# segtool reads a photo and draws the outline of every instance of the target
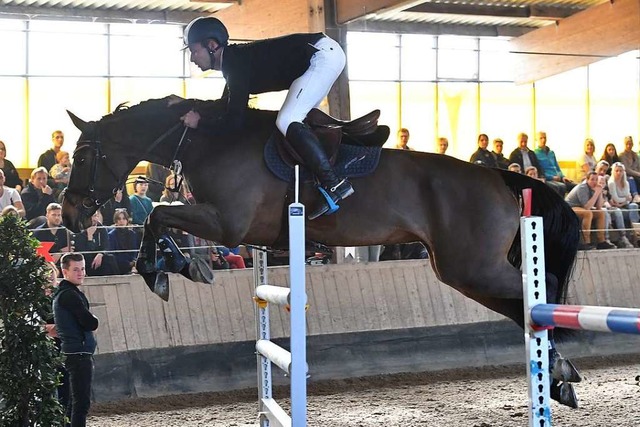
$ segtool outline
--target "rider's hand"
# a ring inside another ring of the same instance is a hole
[[[201,117],[199,113],[193,110],[188,111],[185,115],[181,117],[182,122],[183,120],[184,125],[190,128],[196,129],[198,125],[199,121]]]

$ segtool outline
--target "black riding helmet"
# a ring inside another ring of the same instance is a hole
[[[229,35],[226,27],[221,21],[213,17],[198,17],[189,23],[185,29],[184,34],[184,39],[185,47],[191,44],[202,42],[208,39],[215,39],[220,46],[226,46],[228,43]]]

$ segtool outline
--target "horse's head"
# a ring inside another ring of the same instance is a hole
[[[73,155],[73,166],[68,186],[64,193],[63,204],[63,218],[65,226],[75,233],[91,225],[91,217],[98,208],[112,197],[115,192],[123,187],[130,168],[130,163],[127,159],[126,153],[109,146],[103,138],[101,131],[101,121],[95,122],[85,122],[72,113],[68,111],[70,117],[76,127],[82,132]]]
[[[75,126],[82,132],[73,155],[73,165],[68,186],[63,199],[63,217],[65,226],[75,232],[91,225],[91,215],[102,205],[112,198],[116,191],[123,187],[129,174],[142,159],[165,165],[170,165],[183,127],[180,117],[194,106],[194,101],[172,96],[164,98],[146,101],[127,109],[118,108],[115,112],[95,122],[85,122],[70,112],[68,113]]]

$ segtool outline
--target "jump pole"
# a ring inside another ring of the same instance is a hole
[[[523,263],[522,267],[525,320],[525,341],[528,358],[527,368],[529,399],[529,427],[551,427],[550,388],[548,350],[548,328],[553,327],[561,327],[571,329],[631,334],[640,335],[640,309],[632,308],[546,304],[546,292],[543,225],[542,218],[531,216],[531,189],[523,189],[523,215],[520,222]]]
[[[306,319],[305,315],[307,302],[305,280],[305,206],[299,202],[299,167],[295,166],[295,201],[288,206],[289,232],[290,274],[290,289],[278,286],[268,285],[266,254],[263,250],[253,249],[254,265],[254,280],[256,288],[256,303],[257,337],[256,348],[258,371],[259,415],[261,427],[306,427],[307,417],[307,381],[308,367],[306,360]],[[269,314],[269,304],[290,306],[290,352],[270,341]],[[290,417],[272,397],[272,362],[290,376],[291,408]]]

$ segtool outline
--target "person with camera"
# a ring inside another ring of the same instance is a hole
[[[603,209],[605,202],[603,191],[606,185],[605,177],[598,175],[594,170],[587,173],[586,180],[579,184],[571,190],[565,199],[581,221],[583,237],[579,249],[583,250],[598,249],[612,249],[617,247],[607,240],[605,236],[606,228],[606,213]],[[595,226],[596,238],[597,242],[595,246],[591,243],[591,230],[593,224]]]

